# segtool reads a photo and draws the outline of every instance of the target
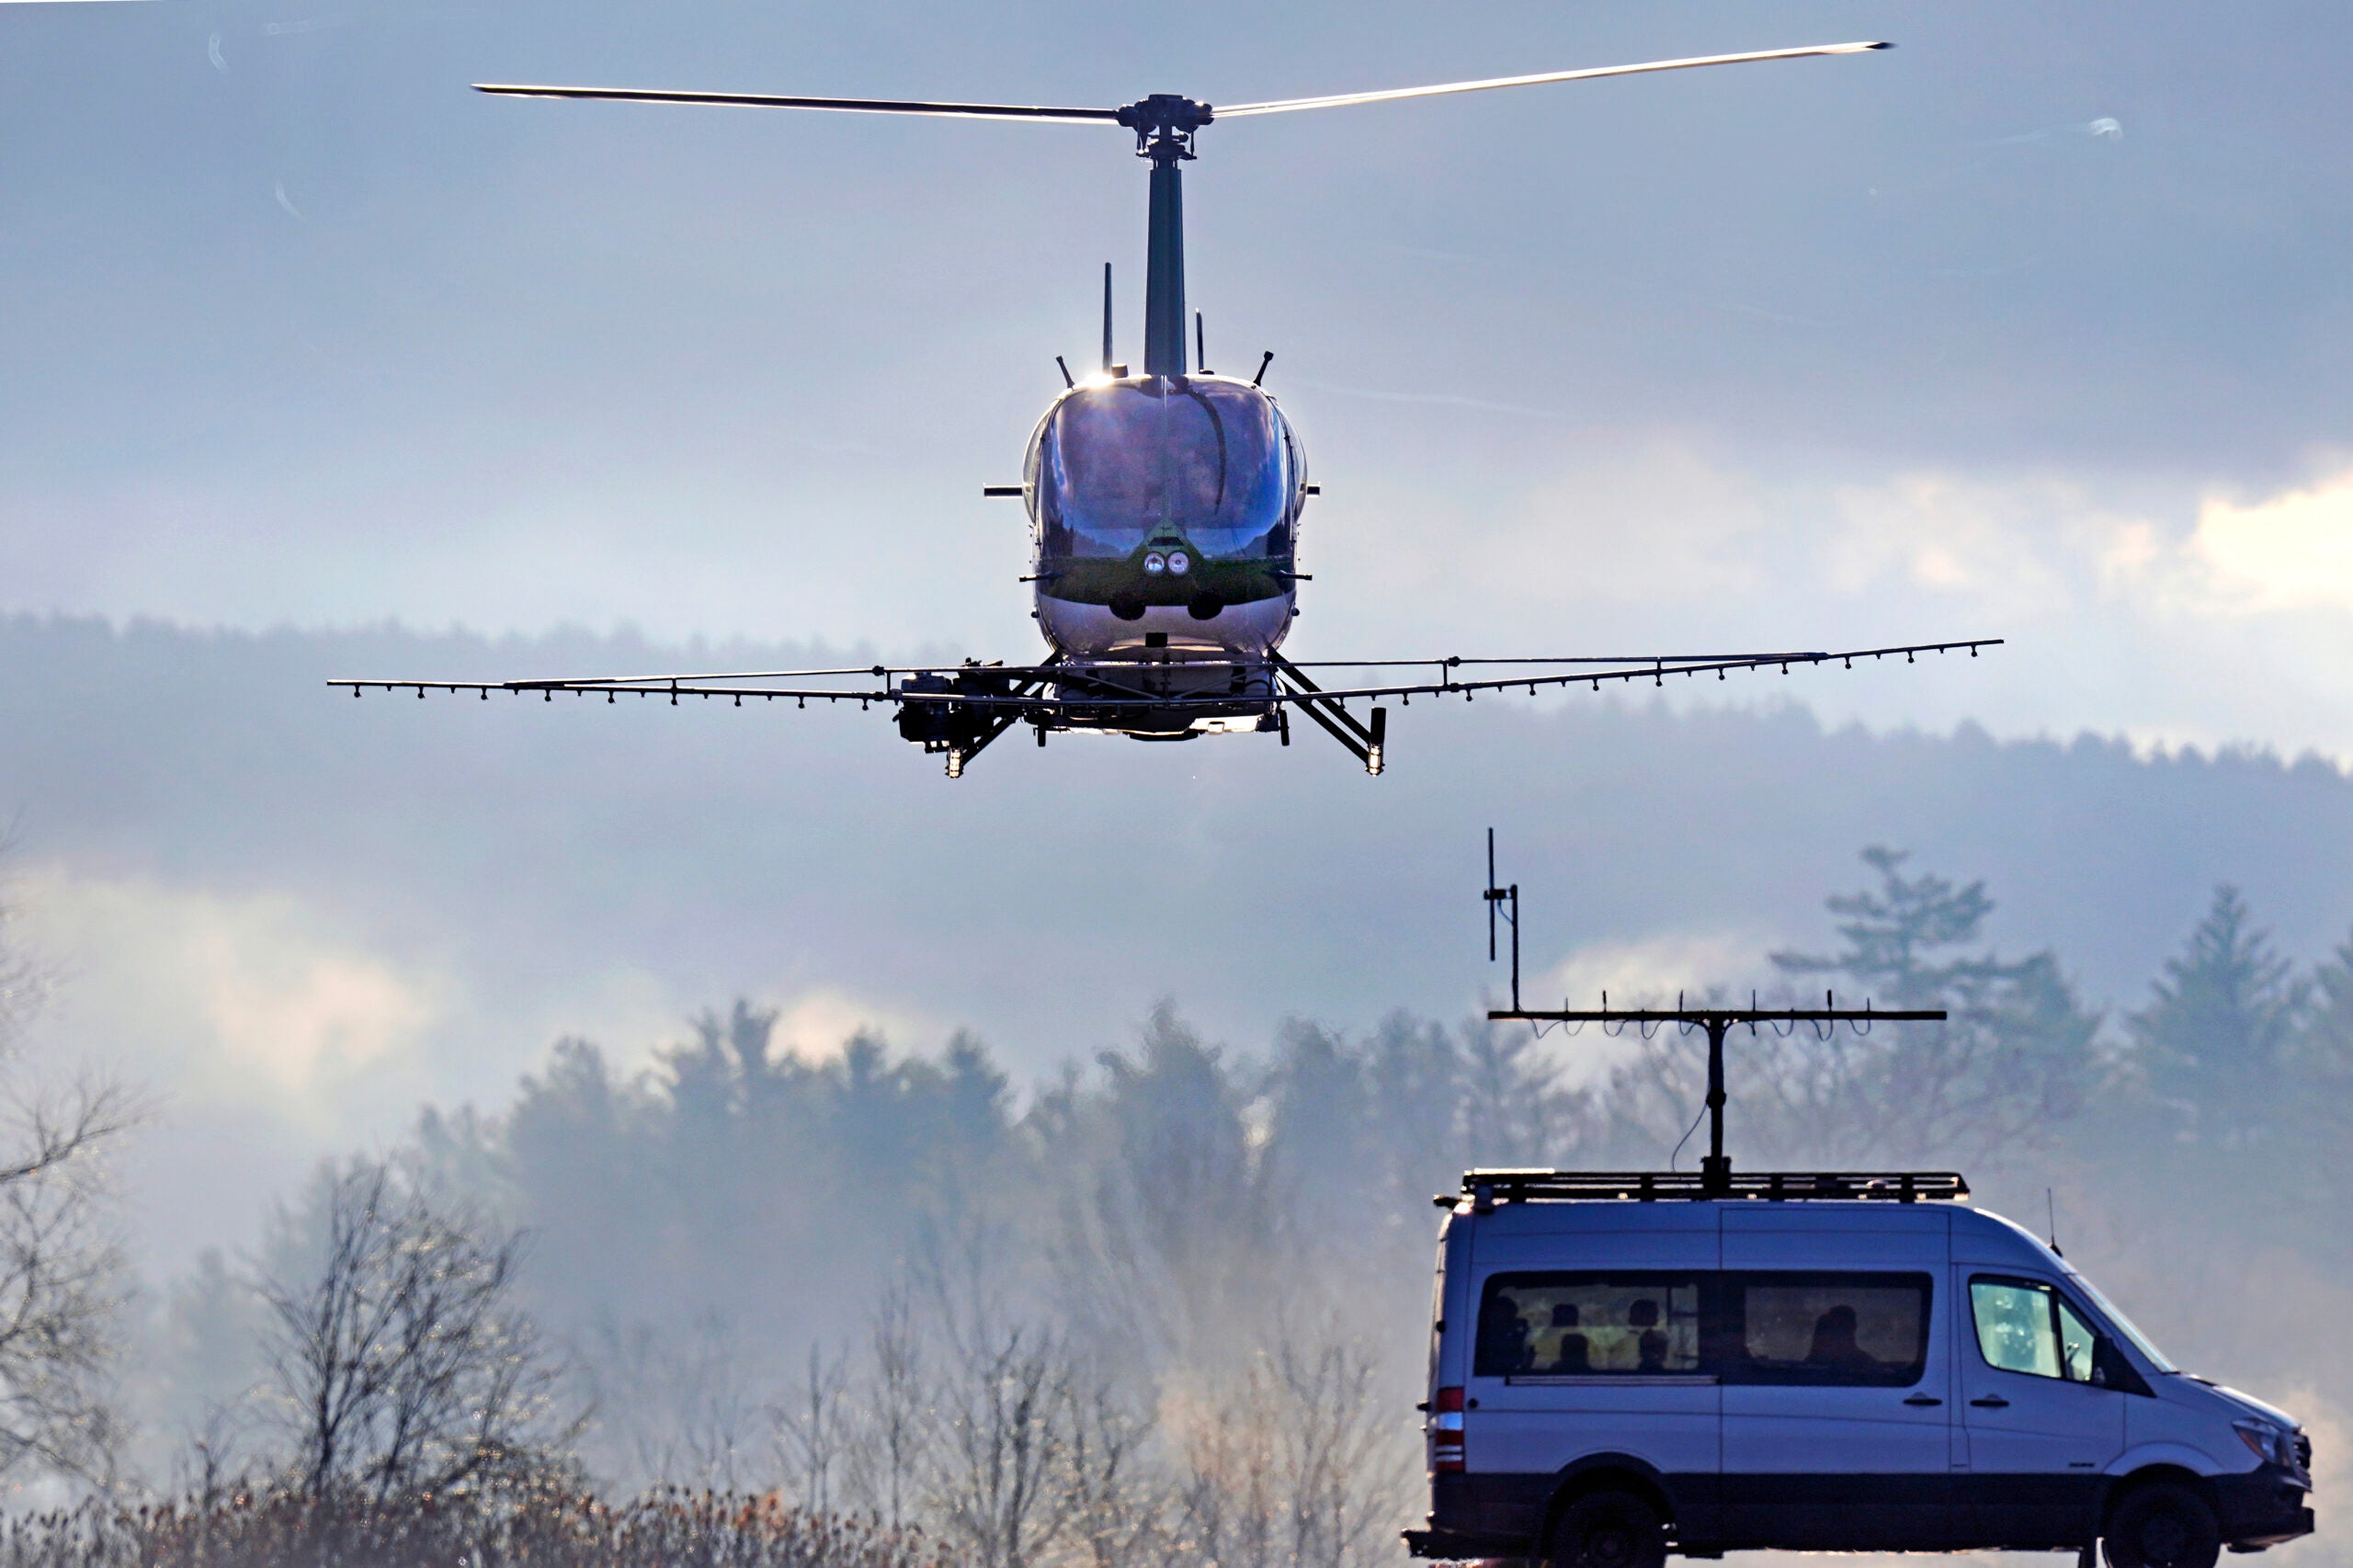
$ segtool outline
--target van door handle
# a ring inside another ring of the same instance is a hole
[[[1919,1407],[1929,1407],[1941,1405],[1943,1401],[1939,1398],[1921,1392],[1915,1392],[1903,1401],[1905,1405]]]
[[[1972,1406],[1982,1408],[2006,1408],[2010,1403],[2004,1397],[1997,1394],[1988,1394],[1972,1399],[1970,1403]]]

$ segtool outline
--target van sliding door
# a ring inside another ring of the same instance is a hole
[[[1716,1359],[1723,1379],[1723,1503],[1726,1545],[1805,1550],[1938,1550],[1952,1539],[1950,1306],[1941,1301],[1947,1235],[1914,1223],[1871,1234],[1824,1232],[1800,1214],[1760,1207],[1761,1212],[1726,1211]]]

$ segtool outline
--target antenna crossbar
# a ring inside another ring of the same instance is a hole
[[[1710,1122],[1710,1152],[1702,1160],[1699,1185],[1702,1196],[1729,1197],[1733,1186],[1731,1163],[1724,1152],[1723,1126],[1725,1103],[1724,1038],[1733,1028],[1745,1024],[1753,1032],[1758,1025],[1849,1024],[1860,1034],[1878,1022],[1947,1021],[1945,1009],[1884,1009],[1872,1006],[1867,997],[1862,1007],[1838,1007],[1834,994],[1825,992],[1822,1007],[1763,1007],[1752,999],[1749,1006],[1685,1006],[1679,996],[1676,1008],[1611,1008],[1605,990],[1599,1009],[1529,1009],[1520,1005],[1518,883],[1503,886],[1497,881],[1494,829],[1488,829],[1487,884],[1481,894],[1488,911],[1491,963],[1495,960],[1495,921],[1499,913],[1510,923],[1512,940],[1512,1006],[1487,1011],[1490,1022],[1526,1022],[1532,1025],[1599,1023],[1605,1027],[1632,1025],[1645,1031],[1655,1025],[1704,1029],[1708,1038],[1708,1082],[1705,1107]]]
[[[1821,1023],[1866,1024],[1883,1021],[1945,1021],[1949,1015],[1942,1009],[1876,1009],[1867,1003],[1863,1008],[1788,1008],[1731,1007],[1534,1010],[1518,1008],[1489,1010],[1490,1021],[1508,1021],[1654,1025],[1672,1024],[1706,1029],[1709,1045],[1706,1109],[1710,1122],[1710,1152],[1701,1161],[1700,1186],[1707,1196],[1729,1196],[1733,1189],[1732,1164],[1724,1152],[1725,1068],[1724,1038],[1737,1025]]]
[[[1704,1027],[1722,1021],[1727,1028],[1737,1024],[1827,1022],[1942,1021],[1949,1017],[1945,1010],[1881,1009],[1867,1005],[1860,1008],[1724,1008],[1538,1010],[1518,1008],[1492,1010],[1486,1015],[1490,1020],[1542,1022],[1625,1024],[1679,1024]]]

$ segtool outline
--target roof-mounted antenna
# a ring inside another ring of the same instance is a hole
[[[1202,312],[1196,311],[1196,338],[1195,369],[1197,373],[1203,375],[1211,374],[1206,363],[1204,318]]]
[[[1112,264],[1107,261],[1104,267],[1104,283],[1101,367],[1103,375],[1110,376],[1113,367],[1113,320]]]
[[[1725,1076],[1724,1040],[1736,1026],[1779,1025],[1848,1023],[1859,1034],[1873,1024],[1904,1021],[1944,1021],[1948,1016],[1944,1009],[1875,1009],[1868,998],[1861,1008],[1839,1007],[1827,991],[1822,1008],[1758,1008],[1753,996],[1748,1008],[1714,1005],[1688,1006],[1680,993],[1675,1009],[1612,1008],[1605,989],[1600,1009],[1527,1009],[1518,999],[1518,904],[1517,885],[1497,887],[1494,854],[1494,829],[1489,828],[1488,885],[1483,893],[1490,911],[1490,961],[1495,957],[1495,918],[1506,900],[1513,937],[1514,998],[1511,1009],[1491,1008],[1485,1016],[1490,1022],[1515,1021],[1535,1025],[1598,1023],[1609,1033],[1612,1026],[1635,1025],[1649,1039],[1648,1029],[1671,1024],[1682,1030],[1705,1029],[1708,1042],[1707,1082],[1704,1108],[1710,1126],[1709,1153],[1700,1160],[1699,1197],[1729,1198],[1733,1190],[1732,1164],[1724,1150]],[[1911,1203],[1923,1194],[1920,1173],[1893,1176],[1898,1200]],[[1770,1198],[1781,1199],[1783,1176],[1770,1176]],[[1822,1181],[1880,1180],[1884,1178],[1824,1176]],[[1966,1186],[1953,1176],[1951,1195],[1966,1194]],[[1926,1196],[1949,1196],[1941,1186]]]
[[[2056,1233],[2055,1220],[2055,1198],[2052,1187],[2046,1186],[2047,1225],[2051,1249],[2055,1256],[2063,1256]]]
[[[1063,356],[1057,355],[1054,358],[1065,382],[1066,389],[1074,388],[1074,381]]]
[[[1263,351],[1261,363],[1252,379],[1251,383],[1254,387],[1259,386],[1274,355],[1272,350]]]
[[[1518,890],[1516,882],[1507,888],[1497,886],[1495,874],[1495,829],[1487,829],[1487,885],[1483,892],[1489,916],[1490,962],[1496,959],[1496,920],[1504,903],[1508,900],[1509,911],[1502,915],[1511,930],[1511,990],[1513,1013],[1520,1011],[1518,904]]]

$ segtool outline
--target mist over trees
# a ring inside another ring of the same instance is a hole
[[[415,1499],[447,1495],[477,1545],[540,1528],[617,1554],[624,1526],[585,1497],[736,1497],[735,1511],[633,1514],[628,1530],[733,1530],[776,1561],[1045,1568],[1186,1562],[1345,1568],[1397,1559],[1396,1529],[1422,1509],[1417,1421],[1436,1195],[1472,1165],[1687,1165],[1702,1084],[1700,1036],[1666,1031],[1535,1038],[1527,1028],[1392,1014],[1356,1032],[1293,1018],[1255,1052],[1211,1041],[1167,1001],[1093,1061],[1021,1086],[968,1034],[931,1054],[899,1054],[870,1032],[815,1060],[779,1047],[776,1012],[743,999],[699,1017],[642,1072],[622,1073],[595,1042],[561,1040],[503,1108],[426,1110],[397,1150],[331,1165],[285,1204],[255,1257],[212,1256],[133,1314],[137,1354],[103,1351],[104,1312],[56,1346],[55,1376],[105,1390],[103,1426],[27,1458],[119,1498],[179,1490],[176,1528],[281,1544],[298,1517],[329,1520],[344,1540],[426,1540]],[[1780,994],[1950,1010],[1948,1025],[1733,1034],[1730,1150],[1748,1168],[1961,1167],[1993,1208],[2064,1227],[2070,1254],[2175,1355],[2290,1403],[2319,1431],[2323,1486],[2353,1392],[2353,1363],[2324,1327],[2353,1306],[2353,1244],[2335,1223],[2336,1113],[2353,1079],[2353,938],[2307,970],[2283,956],[2237,891],[2219,887],[2133,1010],[2109,1017],[2084,1002],[2057,951],[2001,952],[1985,939],[1994,891],[1874,846],[1853,890],[1829,897],[1830,945],[1773,955]],[[32,1544],[51,1553],[146,1551],[153,1542],[96,1501]],[[2266,1333],[2181,1276],[2190,1256],[2200,1276],[2265,1278]],[[6,1364],[9,1391],[46,1387]],[[2283,1196],[2281,1171],[2314,1176]],[[2323,1540],[2290,1550],[2333,1562]]]

